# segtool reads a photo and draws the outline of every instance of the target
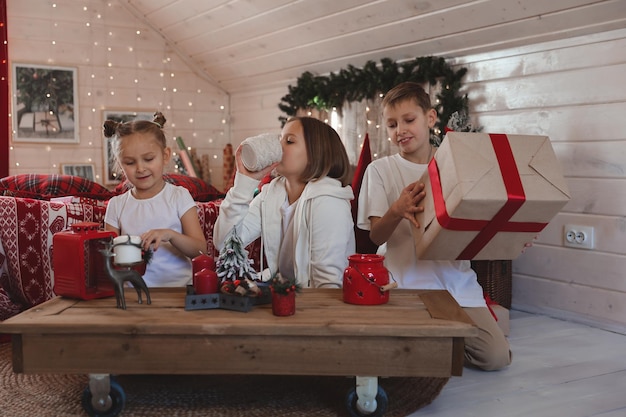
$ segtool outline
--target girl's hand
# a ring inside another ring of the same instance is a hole
[[[241,145],[236,149],[235,155],[237,171],[244,175],[257,180],[261,180],[275,169],[281,162],[277,162],[259,171],[255,172],[250,171],[246,169],[242,161],[241,156]]]
[[[170,229],[153,229],[146,232],[141,235],[142,243],[142,249],[147,250],[151,249],[156,252],[161,242],[169,242],[172,238],[175,232]]]
[[[419,224],[416,219],[415,215],[424,211],[424,207],[418,205],[423,199],[425,197],[424,184],[420,182],[415,182],[410,184],[402,190],[400,197],[393,203],[390,209],[397,218],[407,218],[415,227],[419,228]]]

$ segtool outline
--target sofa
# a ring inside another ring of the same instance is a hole
[[[59,175],[41,176],[19,176],[20,185],[16,185],[18,177],[5,181],[8,177],[0,180],[0,321],[4,320],[53,297],[54,273],[52,269],[53,244],[53,234],[68,229],[77,222],[94,222],[102,224],[108,198],[126,190],[121,185],[117,190],[109,191],[100,186],[87,183],[82,179]],[[186,185],[196,201],[200,223],[203,229],[207,242],[207,253],[215,256],[219,254],[213,244],[213,227],[219,213],[222,194],[216,191],[201,196],[198,188],[190,185],[194,182],[187,178],[175,182],[180,185],[185,181],[190,181]],[[259,269],[260,244],[258,240],[246,248],[255,268]],[[210,201],[197,201],[204,198]]]

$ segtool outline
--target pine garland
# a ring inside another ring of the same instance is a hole
[[[274,293],[286,295],[292,292],[300,292],[302,286],[293,279],[288,279],[284,277],[279,273],[270,280],[270,290]]]
[[[363,68],[357,68],[352,65],[328,76],[317,76],[307,71],[299,77],[295,86],[289,85],[289,94],[283,97],[278,107],[288,116],[278,117],[283,125],[290,116],[295,116],[298,110],[313,108],[324,110],[342,107],[344,103],[372,99],[404,81],[411,81],[423,84],[427,82],[434,86],[439,80],[443,88],[437,96],[439,103],[435,108],[439,118],[436,126],[442,138],[445,134],[445,127],[453,112],[468,112],[468,97],[460,92],[462,85],[461,81],[468,69],[462,68],[455,71],[446,63],[445,58],[429,57],[416,58],[408,62],[397,63],[388,58],[383,58],[378,65],[373,61],[368,61]]]

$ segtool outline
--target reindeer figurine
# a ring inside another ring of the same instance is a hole
[[[106,244],[104,249],[98,250],[103,254],[106,272],[108,276],[114,284],[115,293],[117,302],[117,308],[126,309],[124,290],[124,283],[127,282],[131,283],[138,295],[138,303],[142,305],[142,289],[146,294],[147,304],[151,304],[150,294],[147,286],[142,276],[135,270],[130,268],[126,269],[116,269],[113,265],[112,258],[116,255],[112,250],[113,245],[112,242]]]

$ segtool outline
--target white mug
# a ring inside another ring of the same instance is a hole
[[[279,136],[276,134],[264,133],[259,135],[247,138],[241,143],[241,158],[244,165],[250,172],[257,172],[277,162],[280,162],[282,158],[282,147]]]

